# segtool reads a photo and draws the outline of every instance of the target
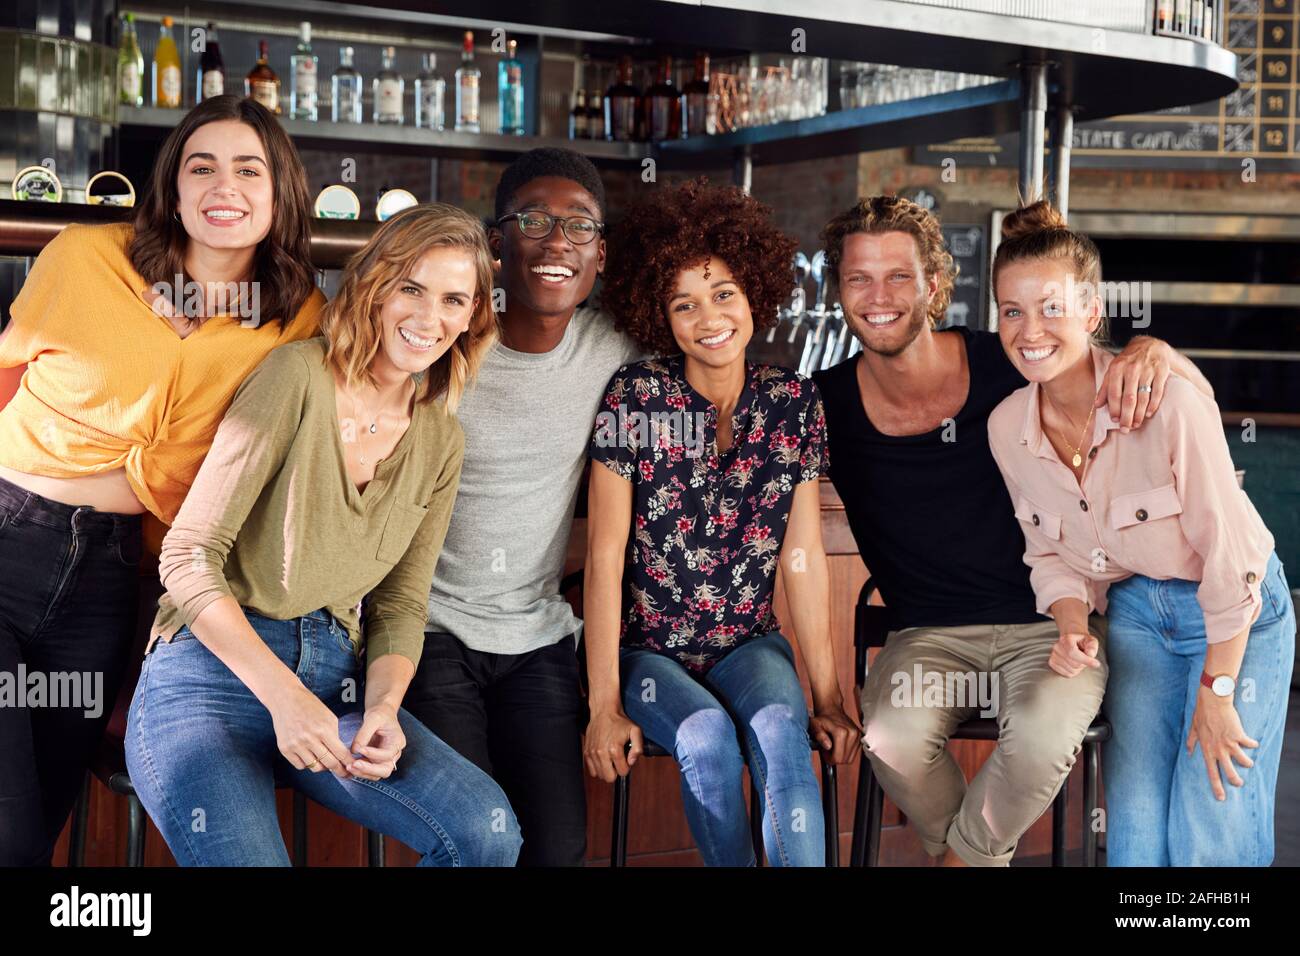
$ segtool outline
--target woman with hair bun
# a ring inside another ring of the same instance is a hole
[[[1099,252],[1087,237],[1070,229],[1048,202],[1038,202],[1008,216],[992,270],[1000,337],[1007,356],[1030,383],[1002,401],[989,419],[989,442],[1021,523],[1038,610],[1055,618],[1060,635],[1049,664],[1067,679],[1100,665],[1101,640],[1086,627],[1090,611],[1106,612],[1109,679],[1103,706],[1115,731],[1103,754],[1107,807],[1107,863],[1113,866],[1267,866],[1273,858],[1274,804],[1296,630],[1295,612],[1272,536],[1237,482],[1216,403],[1181,377],[1170,376],[1161,394],[1149,396],[1162,410],[1140,430],[1124,431],[1106,417],[1094,415],[1097,394],[1113,356],[1100,345],[1104,334]]]

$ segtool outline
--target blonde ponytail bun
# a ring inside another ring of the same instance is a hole
[[[1020,239],[1041,232],[1059,229],[1068,229],[1065,219],[1061,215],[1047,200],[1040,200],[1029,205],[1016,210],[1005,217],[1001,224],[1001,236],[1003,242]]]

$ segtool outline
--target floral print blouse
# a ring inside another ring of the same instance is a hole
[[[774,578],[796,485],[816,479],[829,470],[823,406],[814,382],[786,368],[746,363],[746,383],[733,414],[732,444],[719,455],[716,438],[717,408],[686,381],[683,355],[625,365],[611,378],[589,447],[589,456],[634,484],[633,520],[624,577],[621,647],[647,649],[669,656],[696,673],[704,673],[747,639],[778,629],[772,606]]]

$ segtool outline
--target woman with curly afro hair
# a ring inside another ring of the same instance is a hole
[[[818,477],[827,470],[824,414],[815,385],[789,369],[747,363],[744,350],[755,332],[771,325],[792,284],[793,242],[775,227],[766,208],[739,190],[695,181],[659,193],[629,210],[612,237],[602,303],[647,353],[665,357],[624,366],[610,381],[590,446],[591,474],[585,609],[590,712],[584,755],[589,774],[611,782],[638,761],[647,738],[674,755],[681,767],[685,814],[706,865],[755,864],[740,773],[747,763],[761,806],[765,854],[774,866],[823,866],[826,835],[816,779],[809,758],[810,741],[828,762],[847,763],[858,753],[861,731],[844,709],[830,644],[828,566],[821,538]],[[790,646],[772,610],[777,566],[782,567],[791,616],[812,684],[814,710],[810,719]]]

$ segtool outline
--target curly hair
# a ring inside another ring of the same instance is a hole
[[[793,290],[793,258],[798,243],[780,231],[772,221],[770,209],[735,186],[712,186],[704,176],[645,198],[632,205],[611,234],[600,304],[613,315],[616,328],[629,333],[646,354],[667,355],[679,352],[664,305],[673,293],[679,272],[715,257],[725,262],[748,300],[756,334],[774,325],[780,305]]]
[[[938,219],[928,210],[909,200],[898,196],[881,195],[861,199],[851,208],[833,218],[824,228],[821,234],[826,254],[826,264],[830,277],[838,284],[844,242],[847,236],[858,233],[879,234],[890,232],[902,232],[913,235],[926,278],[937,275],[939,279],[938,287],[929,304],[929,315],[932,326],[937,325],[944,317],[950,302],[955,279],[959,270],[947,248]]]

